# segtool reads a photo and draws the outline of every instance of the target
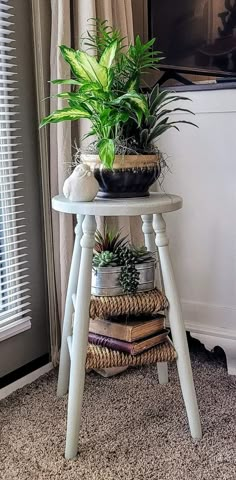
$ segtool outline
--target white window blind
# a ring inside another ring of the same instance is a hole
[[[22,152],[18,89],[17,88],[17,60],[14,35],[14,9],[10,0],[0,0],[0,341],[30,328],[30,296],[27,254],[27,245],[26,228],[24,212],[24,177],[22,167],[23,158]]]

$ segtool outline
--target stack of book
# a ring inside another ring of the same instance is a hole
[[[104,319],[98,318],[90,320],[89,333],[89,343],[95,344],[115,350],[125,352],[131,355],[137,355],[167,340],[169,330],[165,328],[165,317],[162,313],[156,315],[124,316],[112,317]]]

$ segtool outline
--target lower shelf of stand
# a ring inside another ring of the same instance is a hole
[[[134,356],[121,352],[95,345],[89,344],[88,347],[86,362],[86,369],[112,368],[116,367],[133,366],[137,366],[149,364],[153,364],[159,362],[171,362],[177,359],[177,355],[172,342],[169,340],[138,355]],[[68,336],[67,341],[70,357],[72,356],[72,336]]]

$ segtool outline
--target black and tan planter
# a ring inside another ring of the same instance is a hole
[[[159,176],[161,172],[160,155],[116,155],[112,170],[108,169],[102,164],[98,155],[86,154],[82,154],[81,157],[82,162],[90,166],[99,184],[100,188],[98,196],[104,198],[121,198],[144,197],[149,195],[149,189]]]

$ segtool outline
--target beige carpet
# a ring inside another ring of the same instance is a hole
[[[171,366],[169,386],[158,385],[155,367],[133,369],[111,379],[104,379],[93,373],[87,375],[80,443],[80,457],[75,461],[66,461],[63,456],[65,442],[66,412],[67,398],[60,399],[56,398],[56,374],[51,372],[34,383],[15,393],[0,403],[0,478],[6,480],[64,479],[68,480],[207,480],[236,480],[236,378],[227,375],[224,363],[201,351],[193,353],[193,363],[194,377],[200,406],[204,435],[202,442],[194,442],[190,438],[179,386],[175,365]]]

